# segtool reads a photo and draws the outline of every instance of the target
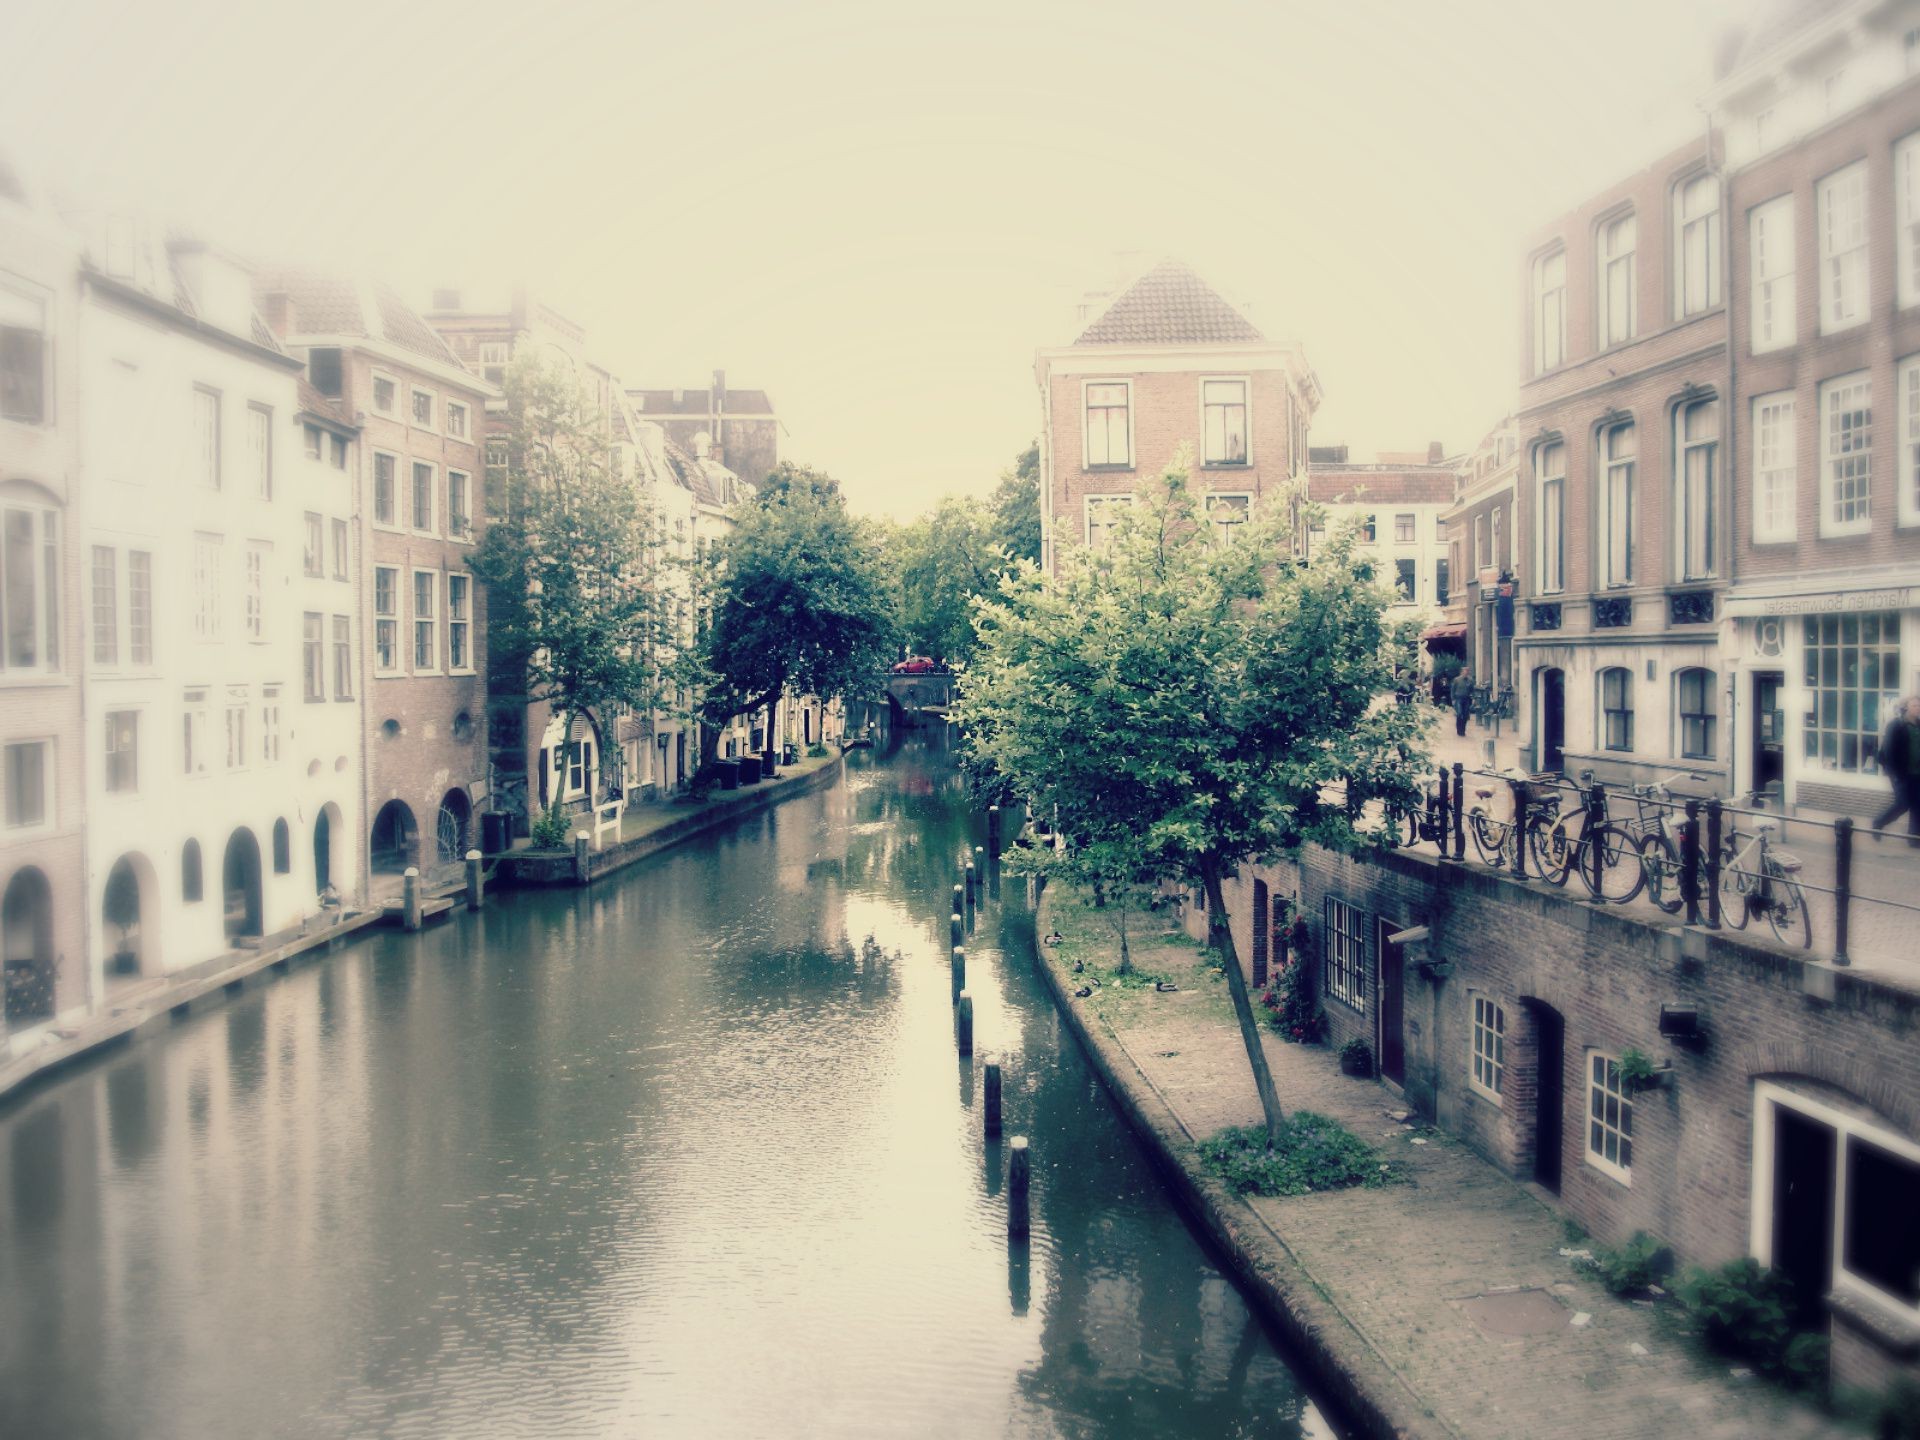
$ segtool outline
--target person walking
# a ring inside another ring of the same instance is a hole
[[[1908,844],[1920,848],[1920,694],[1904,698],[1883,734],[1878,753],[1878,765],[1892,787],[1892,803],[1872,821],[1876,841],[1881,839],[1883,831],[1904,812],[1908,818]]]
[[[1451,688],[1451,699],[1456,718],[1456,736],[1464,737],[1472,701],[1472,676],[1470,671],[1464,669],[1453,677]]]

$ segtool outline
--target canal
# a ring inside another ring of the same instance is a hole
[[[844,779],[586,889],[510,895],[416,937],[390,931],[58,1079],[0,1112],[0,1435],[14,1437],[796,1435],[1331,1436],[1239,1292],[1192,1237],[1032,974],[1032,930],[1017,881],[984,907],[969,952],[980,1045],[1004,1054],[1007,1132],[1031,1135],[1036,1159],[1032,1241],[1011,1248],[1004,1233],[1004,1144],[983,1139],[976,1065],[959,1060],[952,1040],[946,918],[956,856],[984,839],[939,739],[911,734],[889,754],[854,753]]]

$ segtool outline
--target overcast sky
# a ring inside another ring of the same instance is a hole
[[[1032,351],[1065,338],[1071,304],[1126,252],[1179,254],[1274,335],[1301,339],[1327,393],[1312,438],[1356,450],[1471,445],[1511,403],[1517,368],[1520,245],[1529,228],[1704,126],[1695,104],[1732,1],[1280,0],[1084,0],[969,3],[493,3],[489,0],[348,0],[296,7],[269,0],[0,0],[0,142],[46,180],[86,197],[147,203],[245,252],[367,265],[421,300],[434,283],[497,291],[518,275],[588,326],[597,350],[633,385],[699,385],[720,366],[734,386],[770,389],[788,429],[782,453],[837,474],[857,507],[908,516],[949,490],[983,490],[1037,429]]]

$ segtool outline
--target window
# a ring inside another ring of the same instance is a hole
[[[1416,516],[1410,513],[1397,513],[1394,519],[1394,538],[1396,543],[1413,543],[1416,539]]]
[[[484,342],[479,346],[478,355],[482,375],[490,384],[499,385],[504,382],[504,372],[509,356],[509,344],[502,342]]]
[[[1610,751],[1631,753],[1634,747],[1633,725],[1632,672],[1622,666],[1600,670],[1599,677],[1601,708],[1601,745]]]
[[[1752,347],[1756,354],[1790,346],[1795,342],[1797,289],[1795,275],[1794,196],[1786,194],[1753,209],[1750,220],[1750,266],[1752,275],[1751,318]]]
[[[246,733],[247,705],[243,704],[228,704],[226,712],[226,767],[231,770],[244,768],[247,758]]]
[[[197,840],[188,839],[182,849],[181,865],[182,883],[182,900],[187,903],[199,903],[203,895],[203,883],[201,850]]]
[[[567,788],[569,793],[579,793],[586,787],[591,775],[592,746],[590,742],[572,742],[567,747]]]
[[[112,547],[94,546],[92,550],[92,660],[97,665],[116,665],[119,657],[118,642],[117,553]]]
[[[1326,974],[1328,994],[1356,1009],[1365,1010],[1365,948],[1362,913],[1356,908],[1339,899],[1330,896],[1325,899]]]
[[[397,458],[393,455],[376,452],[374,459],[374,522],[381,526],[398,527],[397,497]]]
[[[1714,672],[1699,668],[1688,668],[1676,673],[1675,682],[1680,754],[1682,758],[1712,760],[1718,758],[1715,746],[1716,705]]]
[[[1507,568],[1508,557],[1504,540],[1504,521],[1505,507],[1497,504],[1490,513],[1492,564],[1503,570]]]
[[[413,576],[412,608],[414,633],[413,667],[416,672],[435,670],[438,665],[438,654],[436,618],[436,573],[431,571],[414,571]]]
[[[194,395],[195,456],[201,485],[206,488],[219,489],[221,481],[220,450],[220,397],[216,392],[203,388],[195,388]]]
[[[1374,543],[1377,539],[1377,516],[1373,513],[1366,513],[1362,519],[1360,530],[1360,538],[1367,543]]]
[[[1565,274],[1566,264],[1564,250],[1535,260],[1533,270],[1534,344],[1535,373],[1543,373],[1560,365],[1565,357]]]
[[[416,531],[431,532],[434,525],[434,503],[435,469],[430,463],[415,462],[412,467],[411,523]]]
[[[1920,133],[1901,140],[1894,149],[1896,225],[1896,284],[1898,305],[1904,308],[1920,302]]]
[[[256,496],[261,499],[272,499],[272,442],[271,435],[272,417],[270,409],[259,405],[250,405],[248,409],[248,465]]]
[[[151,666],[153,658],[152,643],[153,630],[151,553],[143,551],[129,551],[127,558],[127,603],[129,662],[136,667]]]
[[[222,591],[223,543],[219,536],[200,535],[195,537],[194,550],[195,637],[202,640],[218,640],[222,629]]]
[[[189,776],[206,774],[208,758],[208,723],[207,692],[203,689],[187,690],[183,696],[183,773]]]
[[[1402,558],[1395,561],[1395,581],[1398,603],[1407,604],[1414,603],[1417,598],[1417,561],[1411,558]]]
[[[1900,617],[1898,611],[1810,615],[1803,617],[1802,636],[1808,710],[1803,715],[1804,756],[1809,765],[1826,771],[1852,774],[1873,773],[1877,768],[1877,747],[1883,725],[1891,718],[1900,694]]]
[[[1588,1086],[1589,1104],[1586,1156],[1589,1163],[1624,1182],[1629,1180],[1632,1161],[1632,1120],[1633,1104],[1622,1084],[1617,1057],[1593,1051],[1589,1056]]]
[[[1899,425],[1900,444],[1896,473],[1898,522],[1903,525],[1920,524],[1920,355],[1902,362],[1897,379],[1901,411]]]
[[[1636,332],[1635,281],[1636,216],[1629,214],[1603,224],[1600,231],[1598,252],[1599,342],[1601,349],[1633,339]]]
[[[138,792],[138,725],[139,715],[137,711],[112,711],[105,714],[105,790],[111,794],[132,794]]]
[[[1601,439],[1602,482],[1599,497],[1599,571],[1602,585],[1609,587],[1630,585],[1633,577],[1636,428],[1629,421],[1604,430]]]
[[[1444,544],[1448,537],[1448,523],[1445,517],[1435,517],[1435,537],[1436,541]]]
[[[1220,543],[1232,543],[1239,529],[1247,523],[1252,496],[1244,494],[1209,494],[1206,500],[1208,517],[1215,528],[1213,537]]]
[[[275,820],[271,835],[271,844],[273,871],[277,874],[291,874],[291,859],[290,828],[285,818]]]
[[[336,580],[347,581],[350,577],[349,530],[347,520],[335,518],[331,521],[333,576]]]
[[[1088,547],[1098,550],[1106,544],[1120,518],[1122,511],[1132,503],[1132,495],[1086,496],[1086,526]]]
[[[485,502],[488,513],[497,515],[505,513],[510,451],[507,441],[500,439],[490,439],[486,442],[485,457]]]
[[[323,347],[310,350],[308,354],[308,368],[310,381],[320,393],[332,398],[341,398],[344,392],[341,350],[333,347]]]
[[[1470,1080],[1473,1088],[1489,1098],[1499,1102],[1503,1088],[1504,1064],[1504,1009],[1489,998],[1475,993],[1472,997],[1472,1016]]]
[[[448,668],[454,672],[471,669],[472,661],[469,651],[469,602],[470,578],[465,575],[448,574],[447,578]]]
[[[1210,465],[1235,465],[1248,463],[1247,383],[1244,379],[1202,380],[1203,418],[1203,463]]]
[[[1122,382],[1089,382],[1085,388],[1086,435],[1086,466],[1090,468],[1106,466],[1125,467],[1131,466],[1130,383]]]
[[[435,397],[428,391],[413,389],[411,393],[411,420],[414,426],[433,429]]]
[[[1708,310],[1719,303],[1719,182],[1713,175],[1701,175],[1680,185],[1675,198],[1675,319],[1679,319]]]
[[[46,307],[43,301],[0,286],[0,418],[37,425],[45,419],[47,378]]]
[[[350,617],[335,614],[332,618],[332,632],[334,695],[336,700],[346,701],[353,699],[352,642]]]
[[[324,576],[325,570],[323,517],[317,513],[307,512],[304,517],[305,537],[303,552],[303,569],[306,576],[316,578]]]
[[[344,471],[347,467],[348,445],[345,436],[329,435],[329,461],[333,468]]]
[[[397,631],[398,609],[397,593],[398,571],[391,567],[377,566],[374,572],[374,594],[376,669],[380,674],[398,671],[397,648]]]
[[[395,416],[397,409],[397,382],[391,377],[375,374],[372,381],[373,407],[377,414],[390,417]]]
[[[1711,578],[1716,571],[1718,521],[1715,477],[1718,434],[1718,408],[1715,400],[1701,400],[1682,406],[1676,417],[1676,447],[1679,459],[1677,504],[1681,575],[1687,581]]]
[[[465,404],[449,400],[446,406],[446,430],[448,435],[455,438],[464,439],[468,437],[468,408]]]
[[[276,685],[263,686],[262,696],[261,719],[262,761],[266,764],[276,764],[280,756],[280,687]]]
[[[1540,446],[1535,453],[1536,479],[1539,491],[1539,518],[1538,522],[1540,591],[1545,594],[1561,593],[1565,584],[1565,512],[1566,452],[1563,442],[1555,441]]]
[[[1867,210],[1867,165],[1862,160],[1820,181],[1816,190],[1820,267],[1820,332],[1830,333],[1862,322],[1866,312],[1868,214]]]
[[[1823,536],[1863,533],[1871,526],[1871,388],[1868,373],[1862,372],[1821,384],[1821,471],[1822,489],[1819,531]]]
[[[1450,594],[1450,560],[1443,557],[1436,561],[1435,576],[1435,605],[1444,606],[1448,603]]]
[[[1490,562],[1490,554],[1488,544],[1488,517],[1484,512],[1474,518],[1474,553],[1476,570],[1486,569]]]
[[[323,459],[325,434],[319,427],[312,425],[303,425],[303,445],[306,458],[317,463]]]
[[[1795,539],[1797,494],[1796,465],[1796,410],[1794,394],[1789,391],[1756,397],[1753,402],[1753,455],[1751,539],[1757,543],[1789,541]]]
[[[30,829],[50,825],[54,811],[52,789],[54,772],[51,739],[10,742],[5,747],[5,824],[8,829]]]
[[[447,475],[447,527],[449,536],[464,539],[471,538],[472,532],[469,504],[469,477],[460,471],[448,470]]]
[[[307,611],[303,616],[303,647],[302,651],[303,695],[308,703],[325,701],[324,647],[323,615]]]
[[[265,578],[266,562],[270,547],[261,543],[253,543],[248,546],[246,557],[245,619],[248,638],[255,642],[265,641],[266,635],[265,605],[266,601]]]

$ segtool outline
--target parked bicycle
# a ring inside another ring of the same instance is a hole
[[[1631,788],[1638,810],[1637,818],[1623,823],[1636,837],[1648,898],[1665,913],[1677,913],[1685,902],[1682,892],[1683,818],[1670,788],[1673,781],[1682,779],[1703,782],[1708,778],[1699,772],[1674,772],[1666,776]]]
[[[1530,832],[1539,875],[1562,887],[1576,874],[1593,898],[1610,903],[1626,903],[1639,895],[1647,880],[1639,852],[1638,837],[1624,825],[1613,823],[1608,817],[1604,793],[1593,785],[1593,771],[1584,770],[1579,781],[1588,794],[1587,803],[1571,815],[1560,816],[1552,824]]]
[[[1514,710],[1514,691],[1512,685],[1502,685],[1497,693],[1489,686],[1479,686],[1474,688],[1471,710],[1472,716],[1483,723],[1512,717]]]
[[[1794,877],[1803,867],[1799,858],[1774,845],[1773,837],[1780,832],[1781,822],[1771,818],[1758,819],[1750,836],[1731,829],[1725,839],[1721,881],[1723,923],[1742,930],[1753,917],[1764,915],[1779,941],[1809,949],[1812,941],[1810,914],[1802,885]],[[1748,803],[1761,804],[1764,792],[1754,792]]]
[[[1519,842],[1517,836],[1524,835],[1538,867],[1546,851],[1548,831],[1559,822],[1561,795],[1556,775],[1513,770],[1501,777],[1480,776],[1465,821],[1482,862],[1494,868],[1517,869],[1514,848]],[[1519,785],[1522,805],[1526,813],[1523,825],[1511,812],[1511,800],[1507,819],[1498,818],[1498,795],[1503,791],[1511,797],[1515,781]]]

